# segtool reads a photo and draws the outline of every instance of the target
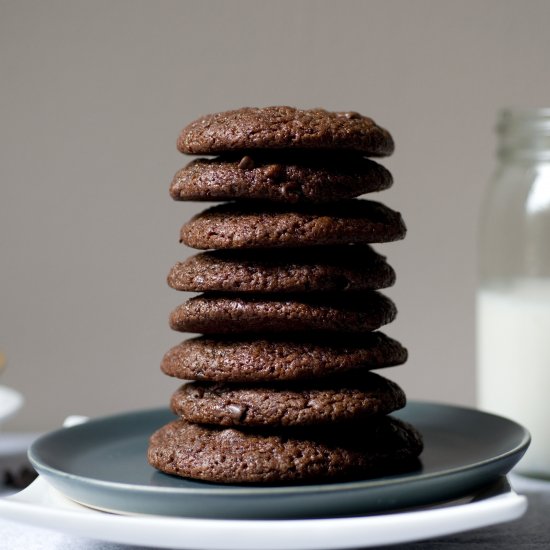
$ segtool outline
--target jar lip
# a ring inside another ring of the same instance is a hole
[[[500,109],[500,115],[536,118],[541,117],[550,116],[550,107],[520,107],[508,106]]]
[[[531,129],[535,129],[544,132],[542,133],[550,132],[550,108],[507,107],[500,110],[498,119],[497,128],[498,132],[503,132],[526,126]]]

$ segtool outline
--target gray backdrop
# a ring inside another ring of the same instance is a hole
[[[410,362],[385,373],[402,384],[410,398],[474,404],[474,307],[476,268],[476,226],[482,192],[494,166],[494,123],[498,108],[511,105],[537,106],[549,103],[550,73],[549,1],[455,0],[307,1],[40,1],[0,0],[0,348],[9,360],[0,382],[24,392],[28,403],[8,428],[36,430],[57,427],[67,414],[97,415],[165,404],[178,382],[161,375],[158,364],[164,352],[182,338],[167,326],[167,314],[186,297],[166,287],[165,278],[170,265],[191,253],[177,242],[180,224],[205,205],[172,202],[167,191],[172,176],[187,160],[174,149],[177,135],[182,126],[205,113],[239,107],[277,104],[361,111],[391,130],[396,140],[396,154],[383,163],[395,174],[395,188],[376,197],[404,214],[410,232],[404,242],[379,246],[398,271],[398,283],[389,293],[400,309],[398,320],[386,330],[409,348]]]

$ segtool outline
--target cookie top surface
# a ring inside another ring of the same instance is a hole
[[[221,291],[228,292],[301,292],[369,290],[389,287],[395,283],[395,272],[386,262],[384,257],[367,245],[347,245],[339,247],[317,247],[300,249],[242,250],[222,250],[206,252],[192,256],[183,262],[176,263],[170,271],[167,280],[169,286],[178,290],[196,292]]]
[[[289,203],[306,202],[327,202],[356,197],[365,193],[381,191],[390,187],[393,181],[390,172],[380,165],[361,156],[348,154],[332,155],[268,155],[257,152],[246,155],[220,157],[213,159],[198,159],[191,162],[176,173],[170,186],[170,196],[176,200],[207,201],[225,201],[237,199],[265,200]]]
[[[179,241],[193,248],[204,249],[273,248],[280,247],[295,247],[386,242],[402,239],[406,233],[406,227],[399,213],[378,202],[358,199],[352,199],[328,205],[310,205],[276,206],[271,203],[231,203],[219,205],[206,210],[194,217],[181,228]]]
[[[172,311],[170,318],[170,327],[177,331],[210,334],[257,333],[327,332],[358,333],[372,331],[394,320],[397,312],[395,305],[390,299],[376,291],[318,295],[308,294],[293,294],[292,297],[266,294],[205,294],[192,298]]]
[[[406,401],[405,394],[397,384],[373,373],[362,373],[361,376],[347,376],[291,385],[246,385],[200,382],[187,383],[172,395],[171,410],[188,422],[225,426],[303,426],[355,421],[378,415],[385,415],[403,407]]]
[[[329,430],[327,426],[318,431],[308,427],[306,431],[290,432],[286,429],[280,432],[268,432],[248,431],[232,428],[209,427],[176,420],[161,428],[151,436],[147,456],[149,464],[165,473],[220,483],[267,484],[278,484],[367,477],[400,472],[417,466],[414,460],[422,450],[422,440],[420,434],[410,425],[387,416],[375,420],[370,420],[352,428]]]
[[[204,116],[191,123],[182,130],[177,141],[177,149],[183,153],[212,155],[230,151],[243,151],[262,149],[303,149],[344,150],[360,152],[366,156],[388,156],[394,151],[393,139],[389,132],[375,123],[372,119],[355,112],[330,112],[323,109],[310,109],[304,110],[286,106],[271,106],[273,107],[255,108],[248,107]]]
[[[199,337],[186,340],[166,351],[161,363],[161,370],[167,375],[186,380],[202,380],[220,382],[241,382],[246,383],[314,380],[351,371],[362,373],[371,369],[382,368],[402,364],[407,360],[407,351],[400,343],[380,332],[374,332],[344,337],[340,335],[325,335],[321,338],[305,337],[270,337],[260,333],[254,338],[224,337]]]

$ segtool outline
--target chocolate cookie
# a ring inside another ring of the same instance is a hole
[[[330,205],[315,205],[275,206],[270,203],[229,203],[210,208],[194,217],[181,228],[180,241],[193,248],[204,249],[273,248],[282,247],[295,247],[385,242],[398,240],[405,237],[406,228],[400,214],[378,202],[356,199],[351,199]]]
[[[345,294],[324,294],[319,296],[310,294],[292,295],[292,299],[280,295],[232,294],[205,294],[192,298],[172,311],[170,318],[170,327],[176,331],[212,334],[251,333],[283,333],[316,331],[352,333],[372,331],[393,320],[397,312],[395,305],[390,299],[376,291],[365,291]]]
[[[354,112],[330,112],[323,109],[302,110],[286,106],[274,106],[262,108],[245,108],[207,115],[196,120],[183,129],[177,141],[177,147],[181,152],[189,154],[217,154],[229,151],[244,151],[262,149],[303,149],[342,150],[356,151],[368,156],[388,156],[394,151],[394,142],[388,131],[380,127],[371,119]]]
[[[300,249],[251,250],[230,250],[210,251],[195,255],[173,266],[167,278],[168,285],[177,290],[197,292],[219,291],[232,292],[299,292],[367,290],[385,288],[395,284],[395,272],[386,262],[384,257],[378,254],[369,245],[345,245],[338,247],[316,247]]]
[[[325,379],[300,384],[272,385],[242,385],[201,382],[193,382],[184,385],[174,393],[171,399],[171,410],[188,422],[226,426],[302,426],[354,421],[372,416],[388,414],[405,406],[406,401],[405,394],[398,385],[376,374],[367,372],[360,375]]]
[[[345,337],[341,335],[325,335],[321,338],[275,338],[259,334],[256,338],[228,337],[199,337],[186,340],[170,349],[163,357],[160,369],[167,375],[186,380],[203,380],[221,382],[252,383],[257,382],[280,382],[315,379],[356,370],[360,372],[402,364],[407,361],[407,350],[398,342],[378,331]]]
[[[219,483],[270,484],[339,480],[357,477],[369,477],[403,470],[411,467],[422,449],[422,438],[413,427],[396,419],[386,416],[347,428],[338,425],[334,431],[324,427],[318,431],[310,427],[303,431],[251,432],[233,428],[208,427],[176,420],[159,429],[150,439],[148,451],[148,461],[154,467],[166,473]]]
[[[393,181],[390,172],[380,165],[358,155],[291,155],[287,154],[275,156],[257,153],[252,153],[244,156],[194,160],[176,173],[170,187],[170,194],[174,200],[211,201],[224,201],[238,199],[254,199],[275,201],[288,203],[305,202],[325,202],[356,197],[364,193],[379,191],[389,188]]]

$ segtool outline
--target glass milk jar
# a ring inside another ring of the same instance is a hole
[[[479,250],[479,283],[477,297],[477,373],[478,405],[482,409],[508,417],[522,424],[531,432],[532,444],[515,470],[526,475],[550,478],[550,109],[533,110],[506,110],[501,113],[498,124],[498,166],[488,189],[481,215]]]

